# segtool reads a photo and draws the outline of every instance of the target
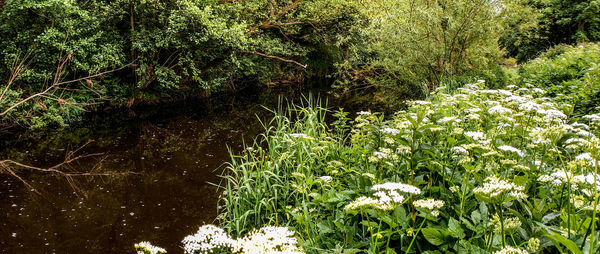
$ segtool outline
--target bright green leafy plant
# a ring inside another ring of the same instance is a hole
[[[327,125],[328,110],[315,105],[292,107],[285,113],[279,112],[267,126],[266,133],[241,154],[235,155],[224,177],[220,222],[226,231],[235,236],[244,235],[257,225],[277,225],[292,228],[306,253],[438,253],[446,251],[465,253],[540,253],[555,252],[594,253],[598,250],[598,199],[600,191],[598,130],[600,115],[592,113],[575,122],[550,98],[544,96],[545,90],[511,87],[494,90],[484,89],[484,80],[447,94],[441,87],[427,101],[413,101],[410,107],[387,118],[378,113],[358,112],[352,121],[344,111],[334,112],[338,119]]]

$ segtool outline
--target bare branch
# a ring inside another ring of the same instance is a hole
[[[119,68],[106,71],[98,73],[84,77],[78,79],[60,82],[60,78],[62,71],[62,69],[66,63],[70,58],[68,55],[58,66],[55,75],[53,84],[51,85],[43,91],[32,95],[14,104],[10,107],[1,113],[0,112],[0,116],[4,116],[13,109],[26,102],[37,97],[43,96],[48,94],[52,89],[58,89],[62,85],[78,82],[89,80],[93,78],[98,77],[125,69],[129,66],[133,65],[135,61]]]
[[[273,17],[266,20],[261,23],[260,25],[252,27],[248,30],[253,31],[254,31],[258,29],[259,28],[265,28],[272,27],[273,22],[277,21],[280,18],[291,10],[299,6],[299,4],[304,0],[297,0],[285,7],[278,13]]]
[[[136,174],[132,172],[94,172],[99,169],[102,162],[104,161],[105,157],[101,158],[91,170],[87,172],[67,172],[61,169],[69,167],[72,164],[83,159],[93,157],[99,157],[103,155],[102,153],[97,153],[78,155],[76,154],[93,141],[88,141],[87,143],[72,151],[66,153],[64,161],[50,167],[38,167],[22,163],[8,159],[4,160],[0,160],[0,173],[11,175],[17,179],[34,192],[40,194],[34,186],[20,176],[19,176],[17,168],[25,169],[40,172],[55,174],[64,177],[72,188],[77,192],[85,194],[78,186],[74,178],[81,177],[113,176],[121,175]]]
[[[256,51],[237,51],[241,53],[246,53],[253,54],[261,56],[268,58],[275,59],[281,61],[295,64],[303,68],[307,68],[307,66],[306,64],[302,64],[294,60],[289,59],[285,59],[277,56],[269,55]]]

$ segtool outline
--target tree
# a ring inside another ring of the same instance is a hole
[[[343,74],[351,77],[352,82],[358,80],[357,75],[367,75],[366,84],[388,85],[397,88],[418,86],[422,84],[437,85],[445,76],[462,74],[477,69],[484,68],[495,61],[499,54],[499,49],[497,43],[501,29],[500,22],[503,15],[500,3],[496,1],[480,0],[427,0],[405,1],[375,0],[369,2],[364,11],[369,18],[369,22],[365,29],[356,32],[356,38],[352,43],[351,53],[348,53],[346,65],[342,66]]]
[[[501,40],[501,45],[506,48],[507,55],[516,58],[522,62],[536,57],[544,51],[558,44],[572,44],[584,42],[594,42],[600,40],[600,0],[515,0],[510,2],[510,8],[514,10],[512,18],[506,23],[507,29]]]

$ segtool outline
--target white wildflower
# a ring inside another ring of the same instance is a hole
[[[524,155],[524,153],[520,150],[514,147],[506,145],[501,145],[503,146],[499,146],[498,149],[503,151],[516,153],[517,154],[521,157],[525,156]]]
[[[563,113],[560,111],[552,109],[548,109],[550,110],[546,110],[545,113],[544,120],[548,121],[555,120],[563,120],[567,118],[567,116]]]
[[[513,111],[509,109],[499,105],[496,105],[496,106],[489,108],[488,111],[489,114],[498,114],[502,115],[507,114],[511,114],[512,112]]]
[[[371,190],[376,191],[384,190],[393,191],[397,191],[405,193],[413,194],[417,195],[421,193],[420,189],[414,186],[406,184],[400,183],[386,182],[388,183],[379,184],[372,186]]]
[[[431,103],[430,101],[416,100],[412,101],[413,104],[418,105],[430,105]]]
[[[331,182],[333,178],[330,176],[322,176],[318,178],[324,182]]]
[[[441,209],[444,205],[445,202],[442,200],[437,200],[430,198],[428,199],[421,199],[413,201],[413,205],[416,207],[424,209],[433,210],[437,210]]]
[[[490,94],[495,95],[493,94],[498,94],[498,91],[496,90],[480,90],[479,92],[483,94]]]
[[[513,95],[511,91],[500,89],[498,89],[498,93],[501,95],[506,96],[511,96]]]
[[[397,153],[402,155],[406,155],[410,154],[412,149],[411,148],[411,147],[403,145],[402,145],[398,147],[397,147],[396,151]]]
[[[571,124],[572,127],[585,130],[589,130],[589,126],[586,124],[575,122]]]
[[[528,99],[524,97],[516,95],[512,95],[512,96],[507,97],[503,100],[506,102],[511,102],[524,103],[528,101]]]
[[[387,134],[396,135],[400,133],[400,130],[392,128],[385,128],[380,130],[381,132]]]
[[[184,246],[184,252],[187,254],[192,254],[198,251],[206,253],[211,252],[216,249],[227,248],[233,247],[237,242],[233,239],[222,229],[213,225],[205,225],[200,227],[196,234],[192,235],[186,236],[182,242]]]
[[[168,252],[164,249],[156,246],[154,246],[149,242],[144,241],[136,244],[134,246],[137,252],[137,254],[147,254],[145,253],[156,254],[166,253]]]
[[[585,145],[590,143],[586,140],[581,138],[569,138],[571,139],[567,139],[564,143],[567,145],[576,144],[578,144]]]
[[[586,115],[582,117],[582,118],[591,122],[600,122],[600,114],[592,114],[590,115]]]
[[[543,94],[546,92],[542,89],[538,88],[533,88],[532,90],[534,93]]]
[[[451,148],[451,152],[455,155],[469,155],[468,149],[467,151],[465,148],[456,146]]]
[[[461,122],[461,120],[456,117],[452,116],[448,117],[444,117],[438,120],[437,122],[443,124],[453,122]]]
[[[525,250],[524,250],[517,248],[509,246],[507,246],[502,249],[498,251],[494,252],[494,254],[527,254],[529,253]]]
[[[474,189],[473,190],[477,197],[489,202],[504,202],[504,196],[513,197],[513,198],[522,199],[526,198],[527,196],[524,192],[524,186],[519,186],[513,183],[493,177],[489,177],[483,185]]]
[[[482,140],[486,139],[486,137],[485,133],[481,132],[473,131],[468,131],[464,132],[464,135],[474,140]]]
[[[522,103],[518,106],[519,110],[522,110],[528,112],[540,112],[538,111],[542,110],[542,106],[532,101],[528,101],[524,103]]]
[[[371,115],[371,112],[365,111],[361,111],[356,113],[358,114],[356,115],[368,115],[366,116]]]
[[[597,165],[598,163],[596,159],[592,158],[590,153],[583,153],[576,156],[575,161],[580,161],[589,163],[588,164],[588,165],[593,166]]]
[[[232,251],[235,253],[257,254],[278,253],[284,253],[288,254],[297,253],[302,253],[302,252],[297,245],[298,241],[294,236],[294,232],[285,227],[270,226],[266,226],[251,232],[242,238],[237,239]]]
[[[387,158],[389,154],[383,152],[379,152],[377,151],[373,153],[373,157],[374,156],[379,159],[382,159]]]
[[[383,210],[390,210],[394,208],[392,207],[390,203],[386,203],[382,202],[378,199],[376,199],[369,197],[361,196],[347,205],[346,205],[344,209],[348,211],[355,211],[367,208],[371,208]]]

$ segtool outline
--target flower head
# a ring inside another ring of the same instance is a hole
[[[144,241],[136,244],[134,246],[138,254],[148,254],[146,253],[153,254],[157,254],[166,253],[168,252],[164,249],[156,246],[154,246],[149,242]]]
[[[519,186],[513,183],[493,177],[489,177],[485,183],[481,186],[474,189],[473,190],[476,196],[476,198],[482,201],[493,203],[500,203],[506,201],[506,199],[511,198],[523,199],[528,196],[523,192],[525,187]]]

